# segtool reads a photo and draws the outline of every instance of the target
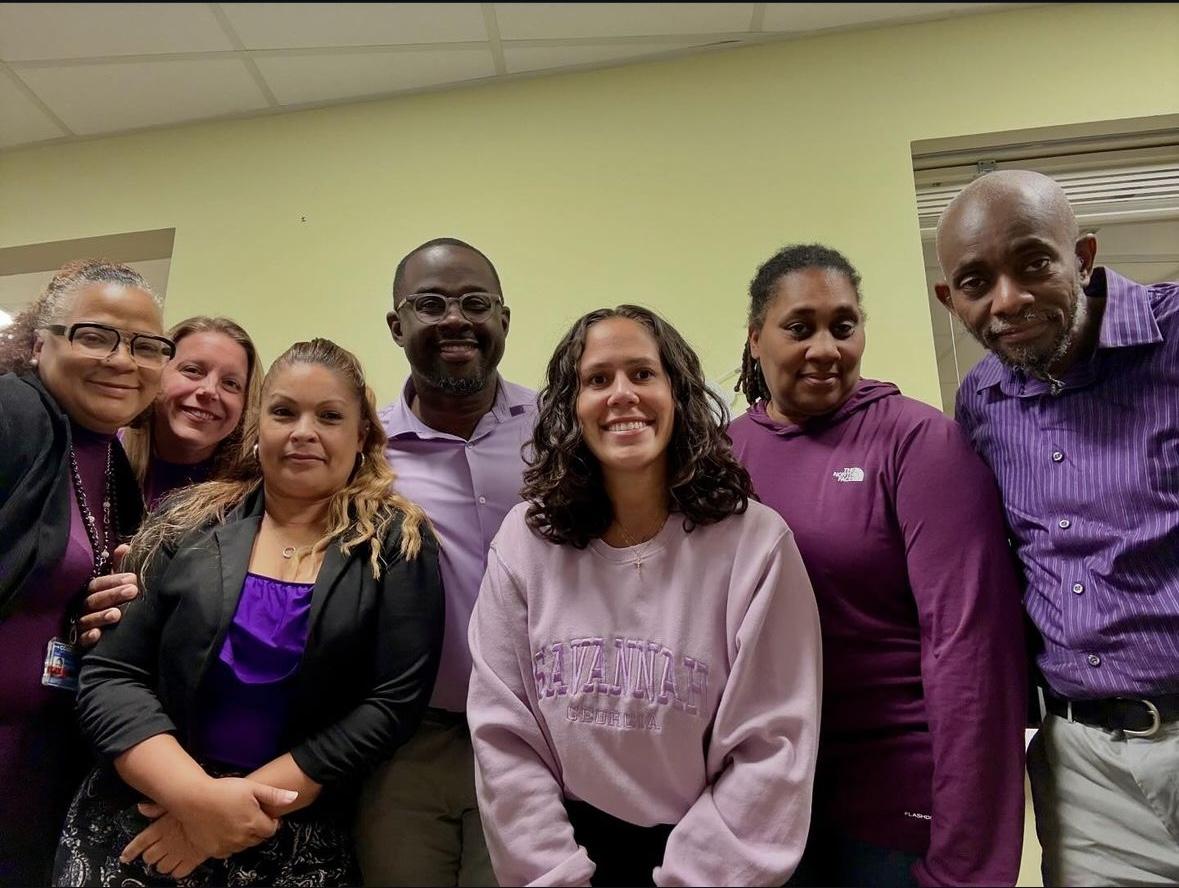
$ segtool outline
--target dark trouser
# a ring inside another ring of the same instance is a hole
[[[565,806],[577,843],[585,848],[590,858],[597,866],[590,882],[594,886],[653,886],[653,868],[662,864],[665,847],[673,825],[661,824],[649,827],[642,827],[614,817],[584,802],[565,799]]]
[[[824,886],[828,888],[843,888],[847,886],[871,886],[875,888],[916,888],[917,883],[911,872],[911,867],[920,859],[919,855],[878,847],[837,832],[812,828],[803,856],[794,874],[788,882],[787,886]]]

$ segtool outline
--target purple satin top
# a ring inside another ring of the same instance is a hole
[[[306,644],[313,583],[294,583],[249,573],[244,583],[235,615],[219,654],[203,680],[201,714],[194,732],[195,754],[201,760],[251,771],[279,756],[295,679]]]

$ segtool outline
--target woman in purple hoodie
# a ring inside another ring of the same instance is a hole
[[[758,497],[781,514],[794,532],[818,600],[823,639],[824,695],[811,836],[794,881],[801,885],[1012,885],[1018,874],[1022,838],[1025,671],[1020,591],[1005,537],[995,482],[956,425],[935,409],[902,395],[894,385],[859,377],[865,337],[859,274],[840,253],[818,244],[786,247],[761,266],[751,284],[748,334],[739,386],[752,408],[729,426],[735,453],[749,471]]]

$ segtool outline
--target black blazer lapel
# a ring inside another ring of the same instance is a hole
[[[347,568],[351,558],[345,558],[341,552],[338,541],[333,540],[328,546],[313,589],[308,627],[309,640],[319,617],[328,598]],[[364,543],[356,549],[368,548]]]

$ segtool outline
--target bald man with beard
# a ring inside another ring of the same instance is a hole
[[[955,415],[1000,482],[1010,531],[1025,574],[1025,607],[1042,640],[1035,659],[1040,673],[1042,725],[1029,750],[1028,761],[1046,885],[1179,884],[1179,283],[1142,286],[1094,263],[1098,244],[1093,234],[1081,234],[1064,191],[1051,178],[1029,171],[1002,171],[981,176],[959,193],[938,222],[937,251],[945,281],[936,286],[937,297],[991,353],[962,380]]]

